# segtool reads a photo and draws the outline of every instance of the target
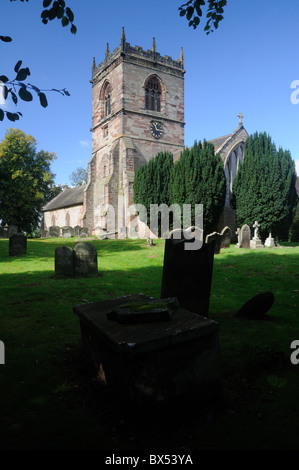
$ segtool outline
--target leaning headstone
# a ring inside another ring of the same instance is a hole
[[[72,248],[66,246],[62,246],[55,249],[55,278],[62,278],[60,277],[72,278],[74,273],[74,254]]]
[[[9,237],[9,256],[16,256],[26,254],[27,250],[27,237],[23,234],[19,233],[13,235]]]
[[[240,238],[240,248],[250,249],[250,227],[246,224],[241,227],[239,236]]]
[[[55,238],[61,237],[60,236],[60,227],[58,226],[54,226],[54,225],[49,228],[49,233],[50,237]]]
[[[91,243],[85,242],[80,242],[75,246],[74,251],[74,275],[78,277],[97,277],[98,273],[97,252],[95,247]]]
[[[225,226],[221,232],[222,239],[221,242],[221,248],[228,248],[230,247],[231,239],[231,230],[227,225],[226,228]]]
[[[264,292],[255,296],[245,303],[237,313],[235,316],[238,317],[244,317],[248,319],[254,320],[265,319],[266,317],[266,313],[272,306],[274,302],[274,297],[273,293],[269,291],[270,292]]]
[[[207,235],[206,238],[205,242],[208,244],[212,242],[213,240],[214,244],[214,253],[219,255],[221,248],[222,235],[217,232],[213,232],[213,233]]]
[[[185,248],[185,243],[195,243],[197,239],[184,238],[183,235],[181,239],[171,238],[165,240],[164,260],[161,293],[161,298],[176,297],[181,307],[191,312],[207,317],[209,309],[210,295],[214,256],[214,250],[215,240],[208,244],[203,243],[200,249],[191,250]]]
[[[73,237],[74,233],[74,229],[72,227],[66,226],[68,227],[62,227],[62,237],[65,238],[69,238]]]

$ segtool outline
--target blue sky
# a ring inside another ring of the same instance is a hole
[[[214,33],[208,36],[202,31],[189,28],[186,19],[179,17],[178,8],[184,0],[126,0],[105,1],[101,0],[66,0],[66,4],[72,8],[78,30],[76,35],[71,34],[68,27],[63,28],[56,20],[44,26],[41,22],[42,0],[32,0],[28,2],[1,0],[0,13],[1,34],[12,36],[13,43],[1,43],[0,73],[14,78],[13,68],[18,60],[23,60],[23,65],[30,68],[29,82],[43,89],[66,88],[72,96],[66,97],[56,93],[47,93],[49,106],[43,109],[36,98],[30,103],[21,102],[17,109],[23,113],[23,117],[13,124],[6,119],[0,123],[0,141],[4,138],[6,130],[12,126],[36,137],[37,148],[57,153],[57,158],[51,167],[57,184],[70,184],[69,175],[78,167],[87,167],[91,154],[91,69],[93,56],[98,64],[104,59],[107,41],[111,51],[119,46],[122,26],[125,28],[127,42],[150,50],[154,36],[158,53],[168,55],[175,59],[179,58],[181,45],[185,56],[185,145],[192,145],[195,140],[211,139],[232,133],[238,126],[237,113],[242,112],[244,116],[244,126],[249,134],[266,131],[278,146],[290,150],[292,157],[296,162],[299,176],[299,104],[291,103],[291,94],[299,102],[299,21],[298,0],[229,0],[224,13],[224,19]],[[16,110],[12,103],[7,103],[7,110]],[[291,83],[297,80],[296,89],[291,89]]]

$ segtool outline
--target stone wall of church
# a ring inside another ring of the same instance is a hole
[[[84,211],[82,203],[81,205],[49,211],[44,212],[43,226],[44,230],[48,230],[50,226],[57,225],[55,226],[63,227],[68,226],[75,227],[76,225],[83,226],[82,218]]]

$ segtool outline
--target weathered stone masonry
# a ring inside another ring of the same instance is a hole
[[[96,234],[101,233],[102,229],[112,229],[115,221],[115,227],[125,227],[128,223],[127,209],[133,202],[133,182],[136,169],[141,165],[147,162],[160,151],[170,151],[176,160],[184,148],[184,64],[182,50],[179,60],[174,60],[168,56],[162,57],[156,50],[155,39],[151,50],[144,51],[140,46],[132,47],[126,40],[123,29],[120,46],[111,53],[107,44],[105,60],[97,67],[94,59],[92,69],[92,154],[88,170],[89,177],[84,200],[86,225]],[[148,109],[146,101],[146,89],[148,81],[152,76],[159,85],[159,109]],[[158,121],[163,127],[163,135],[159,138],[153,136],[151,132],[152,121]],[[113,206],[115,213],[109,214],[108,205]],[[123,199],[123,209],[118,203]]]

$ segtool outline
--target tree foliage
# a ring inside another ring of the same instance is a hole
[[[72,172],[69,178],[72,185],[76,186],[80,186],[86,184],[87,182],[88,175],[87,171],[83,168],[82,167],[78,167],[77,169]]]
[[[205,141],[199,143],[195,142],[193,147],[182,152],[180,158],[175,162],[171,176],[170,191],[170,199],[172,204],[179,204],[181,208],[181,214],[183,214],[183,204],[191,204],[191,224],[195,225],[195,204],[203,204],[203,227],[205,235],[216,230],[218,221],[224,206],[226,189],[226,182],[223,164],[220,156],[214,152],[214,146]]]
[[[290,152],[286,151],[281,148],[277,149],[270,136],[265,133],[256,133],[253,135],[249,136],[245,143],[244,156],[243,162],[233,182],[233,203],[236,210],[236,218],[239,225],[247,224],[251,227],[257,219],[260,225],[260,234],[264,240],[270,231],[273,236],[278,236],[282,238],[287,238],[289,229],[292,222],[297,201],[297,197],[295,185],[296,177],[295,168],[295,164],[291,157]]]
[[[290,229],[289,236],[289,241],[292,242],[299,242],[299,202],[298,200],[296,208],[296,212]]]
[[[157,204],[158,206],[162,204],[170,205],[170,183],[171,173],[173,166],[173,155],[168,152],[160,152],[146,164],[141,166],[136,170],[133,184],[134,196],[134,204],[141,204],[146,208],[147,214],[147,224],[150,225],[150,216],[151,204]],[[161,215],[159,212],[158,217],[158,228],[161,229]]]
[[[23,131],[16,129],[9,129],[0,144],[0,217],[3,225],[16,225],[19,230],[30,233],[40,224],[40,214],[43,206],[56,195],[56,190],[54,184],[54,176],[50,169],[51,162],[56,158],[55,153],[51,153],[43,150],[37,152],[36,145],[36,140],[30,135],[26,135]]]
[[[11,79],[5,74],[0,74],[0,93],[1,91],[5,102],[10,96],[14,104],[17,105],[19,99],[28,102],[33,100],[32,92],[36,93],[42,107],[46,108],[48,104],[47,98],[45,92],[54,91],[66,96],[70,96],[70,93],[65,89],[54,89],[46,90],[24,81],[31,75],[29,67],[22,67],[22,60],[18,60],[14,68],[15,77]],[[75,34],[77,30],[76,26],[73,23],[74,19],[74,15],[71,9],[67,7],[64,0],[43,0],[43,5],[44,9],[41,14],[42,22],[45,24],[52,20],[57,19],[61,20],[62,27],[70,24],[70,29],[71,33]],[[13,113],[0,108],[0,121],[3,121],[5,116],[9,120],[14,122],[19,119],[22,114],[18,111]],[[7,43],[12,41],[12,37],[0,35],[0,41]],[[18,0],[10,0],[11,2]],[[27,2],[30,0],[25,0]],[[23,0],[19,1],[24,2]]]
[[[179,7],[180,16],[185,16],[190,26],[192,26],[195,30],[200,24],[201,18],[203,15],[203,7],[207,6],[206,18],[207,20],[204,30],[207,34],[209,34],[218,28],[219,23],[223,18],[224,8],[227,4],[227,0],[189,0],[184,4]]]

